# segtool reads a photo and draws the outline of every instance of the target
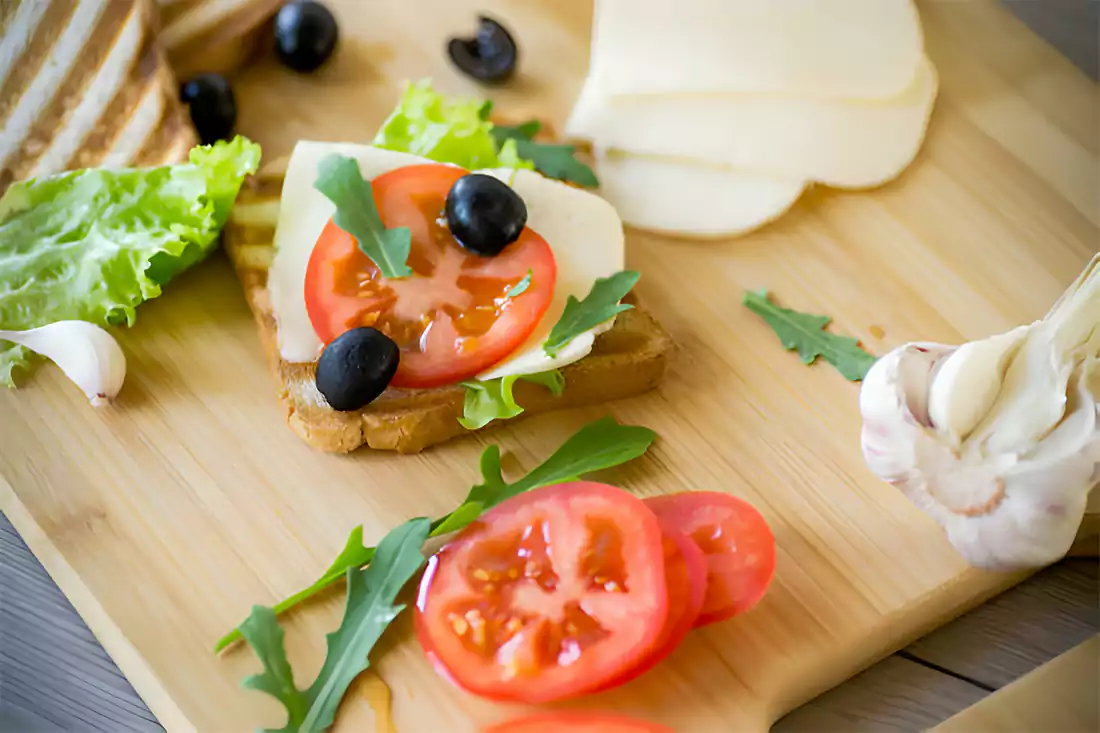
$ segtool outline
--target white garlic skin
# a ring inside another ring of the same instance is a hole
[[[951,543],[972,566],[994,569],[1044,566],[1065,556],[1081,523],[1090,490],[1099,480],[1100,446],[1095,399],[1080,383],[1071,410],[1055,430],[1025,454],[986,454],[975,448],[961,450],[940,437],[927,416],[928,383],[937,365],[953,353],[956,347],[928,344],[911,344],[898,348],[878,361],[865,378],[860,402],[864,420],[861,436],[864,456],[873,473],[900,489],[915,504],[943,527]]]
[[[126,359],[117,341],[107,331],[91,323],[73,320],[56,322],[39,328],[23,331],[0,331],[0,338],[23,346],[54,362],[85,394],[95,407],[106,405],[118,395],[124,383],[126,374]]]
[[[909,499],[943,527],[951,543],[970,564],[995,570],[1046,565],[1063,557],[1073,543],[1090,497],[1100,478],[1100,259],[1099,254],[1043,320],[961,347],[927,343],[904,344],[878,360],[864,379],[859,403],[864,422],[860,439],[867,464],[876,475],[900,489]]]

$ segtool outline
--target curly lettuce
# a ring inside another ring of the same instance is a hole
[[[134,324],[137,305],[161,294],[162,287],[175,276],[212,252],[245,176],[256,171],[260,157],[259,146],[240,136],[231,141],[192,149],[188,163],[145,169],[86,169],[13,184],[0,200],[0,329],[23,330],[70,318],[104,324]],[[13,370],[28,367],[29,351],[0,339],[0,383],[13,387]]]
[[[382,125],[373,141],[373,145],[390,150],[409,153],[440,162],[453,164],[471,170],[495,168],[534,168],[534,164],[518,156],[515,141],[508,140],[498,147],[492,134],[493,125],[481,114],[486,103],[475,99],[449,99],[435,92],[429,80],[425,79],[407,85],[404,93],[395,109]]]
[[[525,410],[514,400],[513,391],[515,383],[520,379],[544,386],[556,397],[561,397],[565,383],[564,377],[558,369],[545,372],[523,375],[511,375],[491,380],[462,382],[461,386],[466,388],[463,415],[459,420],[460,424],[468,430],[477,430],[497,419],[510,419],[521,414]]]

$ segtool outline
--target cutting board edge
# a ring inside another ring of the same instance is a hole
[[[6,477],[0,474],[0,509],[7,517],[37,560],[41,564],[147,706],[169,733],[197,733],[197,728],[174,702],[166,687],[160,683],[155,672],[146,662],[144,657],[128,639],[122,629],[111,619],[110,615],[36,521],[31,512],[22,502]]]
[[[1040,569],[1036,568],[1004,575],[990,575],[974,569],[968,569],[936,588],[887,615],[882,616],[870,631],[869,640],[854,646],[839,665],[834,658],[834,667],[842,670],[837,674],[820,674],[816,683],[811,676],[796,693],[772,695],[767,704],[767,729],[800,706],[843,683],[920,638],[1022,582]],[[990,582],[981,592],[971,595],[975,583],[981,583],[986,576]],[[916,621],[910,626],[898,621]]]

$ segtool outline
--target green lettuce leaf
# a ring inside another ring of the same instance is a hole
[[[534,169],[534,164],[520,158],[514,142],[501,146],[499,152],[491,131],[494,126],[480,115],[485,103],[474,99],[449,99],[435,92],[430,81],[425,79],[408,85],[397,107],[382,125],[373,142],[377,147],[418,155],[435,161],[454,164],[470,170],[505,167]]]
[[[515,382],[520,379],[543,385],[556,397],[561,395],[564,388],[564,378],[558,369],[545,372],[527,375],[510,375],[493,380],[461,382],[466,389],[463,414],[459,421],[462,426],[470,430],[480,429],[495,419],[509,419],[519,415],[525,410],[514,401],[513,390]]]
[[[0,198],[0,329],[23,330],[66,319],[133,325],[137,305],[159,295],[167,281],[205,257],[214,248],[245,175],[255,171],[260,157],[259,146],[240,136],[231,141],[193,149],[188,163],[148,169],[87,169],[16,183]],[[13,369],[28,366],[28,351],[0,340],[0,384],[13,386]]]

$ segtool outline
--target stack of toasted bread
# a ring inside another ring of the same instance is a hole
[[[13,181],[71,169],[96,166],[155,165],[182,160],[197,140],[184,109],[179,102],[177,81],[202,71],[229,72],[245,61],[281,0],[131,0],[0,0],[0,193]]]
[[[195,142],[195,135],[179,102],[177,87],[155,35],[157,24],[156,9],[151,3],[110,0],[6,0],[0,3],[0,190],[14,181],[81,167],[100,166],[151,165],[180,160]]]

